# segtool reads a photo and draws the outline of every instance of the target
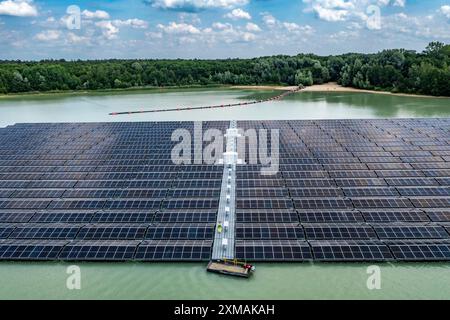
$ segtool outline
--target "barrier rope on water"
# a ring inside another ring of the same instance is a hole
[[[280,100],[289,95],[299,91],[303,88],[298,86],[298,88],[283,92],[279,95],[267,99],[257,100],[246,102],[230,104],[214,105],[210,106],[188,107],[171,108],[165,109],[142,110],[138,111],[116,112],[109,113],[109,115],[129,115],[133,114],[154,113],[166,112],[181,111],[194,110],[209,109],[224,108],[240,106],[246,106],[261,103],[277,100]]]

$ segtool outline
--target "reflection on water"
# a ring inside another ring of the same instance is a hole
[[[348,107],[349,110],[354,108],[366,111],[376,117],[382,118],[403,117],[446,117],[450,116],[450,99],[412,97],[378,94],[354,93],[330,93],[305,92],[286,98],[292,101],[325,104],[331,106]]]
[[[143,92],[132,92],[104,95],[98,94],[82,96],[78,95],[66,95],[35,97],[24,97],[9,99],[0,99],[0,126],[8,125],[19,122],[74,122],[139,121],[220,120],[307,119],[377,118],[402,117],[450,117],[450,99],[422,98],[360,93],[334,93],[302,92],[288,97],[281,101],[273,101],[255,105],[220,109],[198,110],[118,116],[108,116],[110,112],[165,108],[174,108],[182,106],[201,106],[213,104],[226,104],[239,102],[245,99],[251,100],[264,98],[279,93],[274,91],[260,92],[254,92],[246,90],[212,90],[202,91]]]

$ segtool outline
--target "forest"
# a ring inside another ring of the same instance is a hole
[[[312,54],[301,54],[294,56],[286,56],[282,55],[249,59],[198,60],[100,60],[78,61],[54,60],[32,61],[0,61],[0,94],[15,94],[20,93],[77,90],[101,90],[152,87],[169,87],[219,85],[302,85],[307,86],[334,81],[344,86],[365,89],[438,96],[450,96],[450,46],[440,42],[431,42],[422,53],[403,49],[385,50],[375,54],[352,53],[334,56],[319,56]]]

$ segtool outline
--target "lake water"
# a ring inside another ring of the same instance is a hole
[[[143,92],[130,92],[118,94],[72,95],[44,96],[36,98],[26,97],[0,99],[0,126],[10,125],[19,122],[87,122],[110,121],[161,121],[184,120],[188,121],[201,120],[255,120],[276,119],[280,120],[293,119],[322,119],[367,118],[416,117],[450,117],[450,99],[421,98],[359,93],[329,93],[305,92],[289,96],[285,100],[269,102],[255,105],[217,109],[184,111],[180,112],[154,113],[118,116],[109,116],[109,112],[128,111],[146,109],[173,108],[181,106],[201,106],[215,104],[228,104],[277,94],[277,92],[263,92],[255,93],[250,91],[234,90],[211,90],[203,91],[196,90],[192,91],[176,91],[147,93]]]
[[[247,280],[230,278],[205,272],[206,264],[168,263],[79,263],[81,270],[81,290],[68,290],[66,286],[66,268],[71,264],[54,262],[37,263],[19,262],[1,262],[0,267],[0,299],[180,299],[408,299],[450,299],[450,263],[381,263],[381,290],[371,290],[367,289],[367,264],[327,264],[323,263],[285,264],[257,264],[257,271],[253,278]],[[237,90],[187,91],[153,92],[130,92],[118,94],[72,95],[62,95],[54,97],[25,97],[0,99],[0,127],[20,122],[68,122],[185,120],[304,119],[429,117],[450,117],[450,99],[417,98],[359,93],[301,93],[290,96],[282,101],[244,107],[123,116],[108,116],[110,112],[182,106],[200,106],[212,104],[225,104],[272,95],[276,92],[256,92]]]

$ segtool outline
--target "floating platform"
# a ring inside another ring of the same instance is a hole
[[[252,272],[253,271],[249,268],[245,268],[243,264],[237,264],[229,262],[221,261],[212,261],[208,264],[207,271],[210,272],[217,273],[227,275],[240,277],[249,278]]]

